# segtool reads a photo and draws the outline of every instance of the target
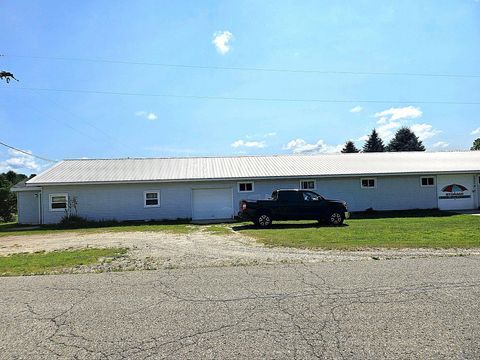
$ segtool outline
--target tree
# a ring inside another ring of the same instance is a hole
[[[0,188],[0,221],[4,221],[7,222],[13,220],[13,215],[16,211],[16,198],[14,194],[7,188]]]
[[[345,143],[344,148],[340,151],[343,153],[358,153],[359,151],[358,147],[357,149],[354,143],[350,140]]]
[[[12,80],[14,80],[18,81],[11,72],[5,71],[0,71],[0,80],[5,80],[7,84],[8,83]],[[2,55],[0,54],[0,56],[4,56]]]
[[[480,138],[476,138],[478,139],[474,140],[472,147],[471,146],[470,150],[480,150]]]
[[[11,221],[13,218],[13,214],[17,213],[16,212],[16,197],[14,193],[10,191],[11,187],[21,181],[27,179],[27,176],[22,174],[18,174],[13,171],[9,171],[6,173],[0,173],[0,221]]]
[[[375,129],[373,129],[371,134],[370,134],[363,147],[363,152],[383,152],[385,151],[385,147],[383,141],[379,136]]]
[[[417,136],[407,127],[402,127],[397,131],[395,135],[392,139],[387,147],[387,151],[395,152],[402,151],[424,151],[426,150],[424,146]]]
[[[18,81],[11,72],[4,71],[0,71],[0,79],[5,80],[8,84],[12,79]]]

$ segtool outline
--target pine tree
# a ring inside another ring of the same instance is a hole
[[[342,150],[340,151],[343,153],[358,153],[359,151],[359,150],[351,140],[346,142]]]
[[[471,146],[470,150],[480,150],[480,138],[476,138],[478,139],[474,140],[472,147]]]
[[[410,129],[406,127],[401,127],[396,133],[393,139],[392,139],[387,147],[387,151],[397,152],[400,151],[424,151],[426,150],[424,146],[417,136]]]
[[[375,129],[373,129],[371,134],[370,134],[363,147],[363,152],[383,152],[385,151],[385,147],[383,141],[379,136]]]

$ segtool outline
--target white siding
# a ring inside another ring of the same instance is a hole
[[[43,197],[47,200],[50,193],[68,193],[70,197],[76,197],[78,204],[78,214],[89,219],[101,220],[115,219],[120,221],[127,220],[139,220],[188,219],[192,218],[192,189],[197,188],[213,187],[222,188],[229,187],[233,188],[233,199],[234,211],[237,212],[239,201],[243,199],[266,199],[275,189],[284,188],[299,188],[299,179],[259,180],[255,181],[254,192],[248,193],[239,193],[235,181],[129,184],[58,186],[43,186]],[[420,187],[420,176],[386,176],[377,178],[377,186],[373,189],[362,189],[360,185],[360,177],[342,178],[316,178],[316,191],[327,198],[347,201],[350,211],[362,211],[370,207],[376,210],[396,210],[437,208],[436,188]],[[150,208],[144,208],[144,191],[153,189],[160,190],[160,207]],[[43,213],[44,223],[57,223],[62,217],[64,212],[51,212],[48,208],[48,202],[43,202]]]

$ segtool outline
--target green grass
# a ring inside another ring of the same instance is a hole
[[[0,256],[0,276],[27,275],[42,274],[54,272],[79,265],[85,265],[97,263],[100,258],[115,258],[124,255],[128,249],[120,248],[89,248],[85,249],[48,252],[27,253],[15,254],[7,256]]]
[[[343,249],[381,248],[463,248],[480,247],[480,217],[469,215],[456,215],[449,213],[432,211],[419,213],[399,213],[383,214],[387,216],[380,219],[379,214],[363,215],[346,221],[344,226],[338,227],[323,226],[313,222],[275,222],[270,229],[257,229],[250,225],[237,226],[233,228],[246,235],[253,237],[267,245],[304,248]]]
[[[155,223],[157,222],[135,223],[128,222],[126,223],[119,223],[109,226],[99,223],[101,224],[80,228],[72,228],[66,229],[55,226],[41,226],[35,229],[31,229],[32,226],[27,226],[19,225],[16,223],[4,223],[0,224],[0,237],[4,236],[21,235],[36,235],[62,233],[82,233],[119,232],[152,231],[164,231],[182,234],[190,233],[198,228],[196,226],[186,223],[177,223],[173,222],[169,223],[161,222]]]

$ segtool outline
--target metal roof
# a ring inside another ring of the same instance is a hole
[[[33,191],[37,190],[41,190],[41,188],[40,187],[30,186],[27,187],[26,183],[28,179],[24,179],[13,186],[9,189],[13,192]]]
[[[154,158],[94,159],[63,160],[27,182],[28,186],[41,185],[68,184],[107,183],[187,181],[198,181],[228,179],[249,179],[295,177],[351,176],[401,174],[432,174],[458,172],[480,172],[480,151],[467,151],[463,152],[399,152],[342,154],[254,156],[224,157]]]

